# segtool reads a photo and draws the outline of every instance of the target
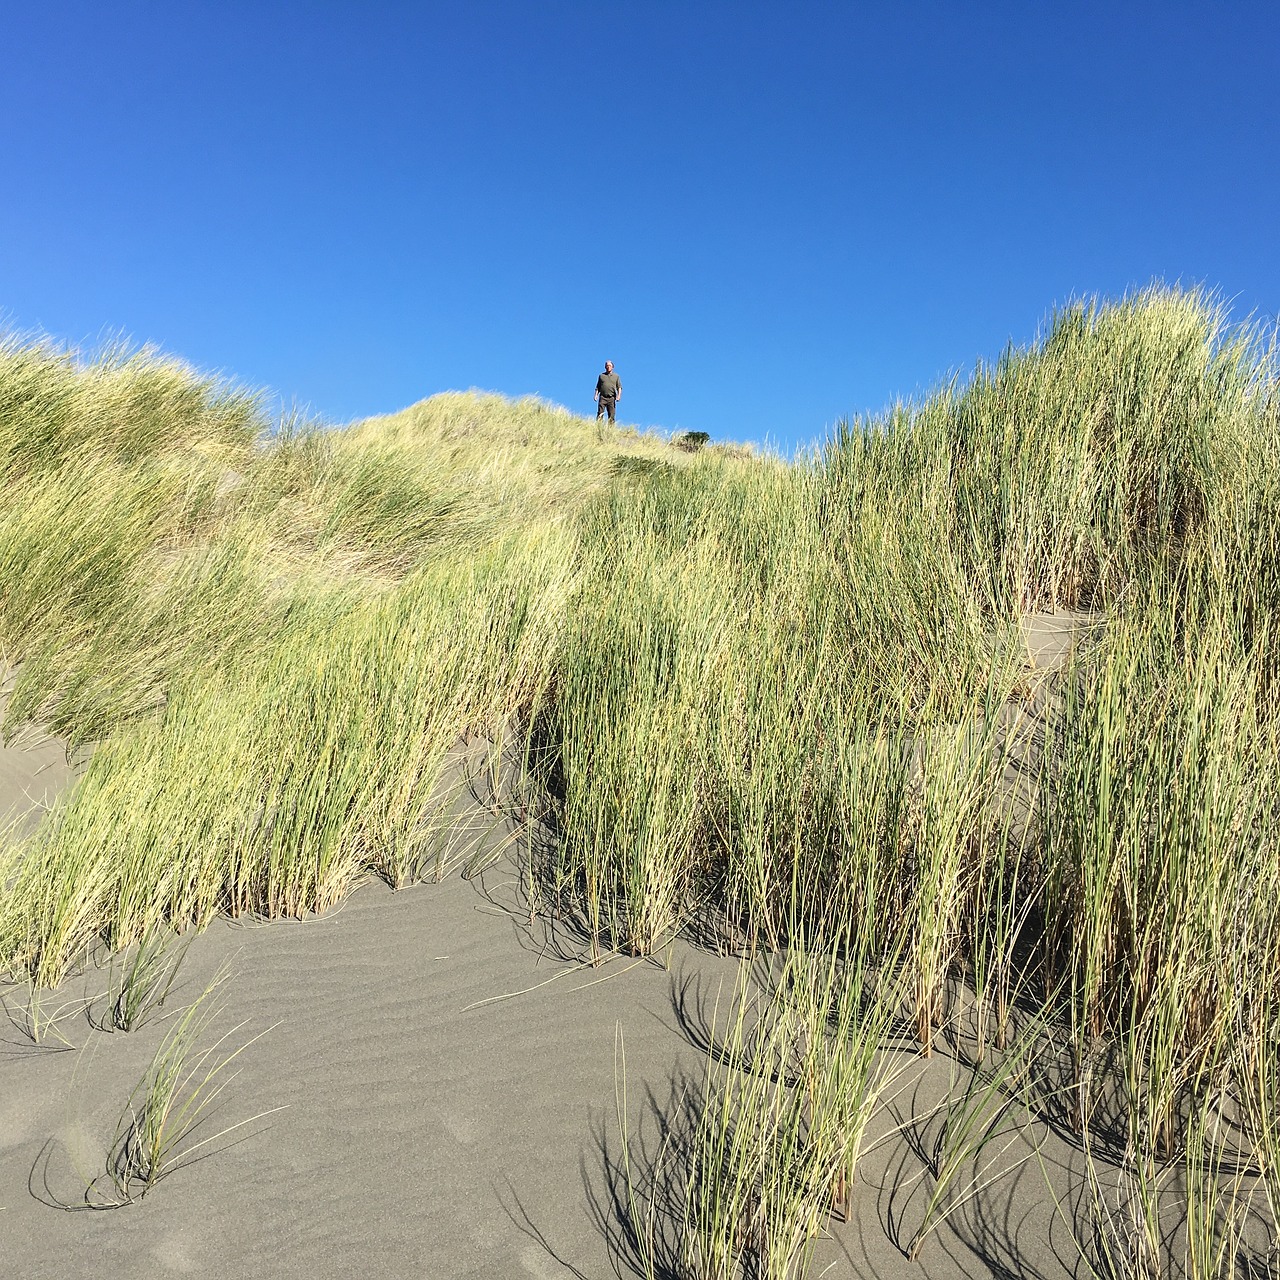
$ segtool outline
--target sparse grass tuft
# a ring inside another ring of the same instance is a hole
[[[226,1051],[223,1047],[243,1026],[232,1027],[211,1044],[200,1043],[222,1010],[215,996],[225,976],[220,974],[191,1005],[166,1035],[123,1111],[108,1159],[107,1177],[114,1191],[114,1201],[103,1202],[96,1186],[90,1188],[90,1201],[103,1208],[105,1203],[126,1204],[144,1197],[157,1183],[226,1137],[271,1112],[264,1112],[210,1134],[206,1133],[212,1111],[231,1077],[224,1073],[237,1057],[264,1033]]]
[[[118,964],[112,964],[112,979],[105,997],[105,1010],[96,1022],[100,1029],[130,1031],[143,1025],[158,1012],[173,988],[178,971],[193,935],[181,940],[158,928],[143,936],[136,945],[122,952]]]

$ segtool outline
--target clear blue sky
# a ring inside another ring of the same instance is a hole
[[[440,389],[475,387],[542,395],[586,412],[604,357],[618,364],[627,420],[789,446],[819,436],[839,417],[884,406],[1031,335],[1053,304],[1088,293],[1116,294],[1156,278],[1215,286],[1243,313],[1274,316],[1280,304],[1280,7],[1275,4],[814,4],[336,3],[65,1],[0,7],[0,313],[9,326],[80,344],[119,331],[342,420],[398,408]]]

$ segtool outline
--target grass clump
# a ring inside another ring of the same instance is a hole
[[[123,1111],[107,1160],[107,1176],[112,1190],[104,1193],[97,1182],[88,1188],[87,1203],[99,1208],[120,1206],[142,1199],[162,1180],[235,1131],[263,1117],[264,1113],[210,1134],[205,1133],[214,1108],[231,1078],[226,1070],[259,1036],[233,1049],[223,1049],[240,1028],[232,1028],[211,1043],[203,1044],[211,1024],[221,1011],[215,995],[226,975],[220,975],[183,1013],[163,1039]]]
[[[105,999],[105,1010],[96,1023],[100,1029],[130,1031],[145,1024],[158,1012],[173,988],[185,951],[191,940],[179,941],[172,935],[158,930],[143,936],[136,945],[122,953],[119,967],[112,967],[112,977]]]

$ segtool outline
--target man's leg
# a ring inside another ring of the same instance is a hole
[[[609,421],[611,423],[615,422],[616,402],[613,398],[609,398],[606,402]]]
[[[602,397],[597,400],[597,421],[605,414],[606,408],[606,400]]]

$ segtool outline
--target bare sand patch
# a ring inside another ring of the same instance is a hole
[[[0,829],[15,823],[18,836],[27,834],[77,776],[83,764],[83,758],[70,759],[65,741],[33,728],[24,728],[7,741],[0,741]],[[4,687],[0,688],[0,724],[2,724],[8,700],[9,679],[2,676]]]
[[[1038,672],[1057,672],[1065,668],[1078,646],[1086,642],[1105,622],[1105,615],[1083,610],[1064,610],[1051,613],[1033,613],[1024,615],[1020,620],[1020,630],[1030,667]]]
[[[458,878],[400,893],[369,884],[324,920],[263,925],[216,924],[195,941],[183,965],[187,993],[198,992],[223,962],[230,968],[224,1024],[244,1023],[242,1037],[271,1028],[238,1059],[239,1073],[219,1104],[216,1126],[281,1106],[206,1159],[177,1171],[140,1202],[107,1212],[57,1212],[83,1202],[85,1176],[100,1174],[118,1113],[167,1027],[161,1021],[129,1034],[93,1031],[83,1019],[62,1026],[75,1051],[32,1046],[8,1026],[3,1035],[4,1106],[0,1109],[0,1255],[7,1273],[32,1277],[131,1276],[154,1271],[204,1275],[558,1276],[610,1274],[609,1243],[599,1218],[608,1188],[588,1192],[602,1167],[600,1148],[615,1131],[615,1037],[621,1028],[633,1081],[666,1079],[675,1065],[696,1072],[697,1058],[671,1017],[671,973],[649,960],[596,971],[539,954],[508,913]],[[105,982],[93,969],[59,995],[91,997]]]
[[[121,1110],[172,1020],[157,1020],[132,1033],[96,1031],[76,1013],[60,1025],[72,1048],[31,1045],[11,1023],[0,1024],[0,1269],[34,1280],[162,1274],[209,1276],[600,1277],[643,1274],[626,1212],[627,1188],[617,1112],[620,1040],[625,1046],[632,1179],[645,1198],[681,1180],[680,1117],[696,1098],[717,1003],[724,1018],[738,964],[677,943],[661,962],[618,959],[595,970],[578,963],[509,909],[518,901],[508,866],[498,865],[479,883],[456,878],[396,893],[369,883],[328,917],[301,922],[217,923],[192,941],[170,1007],[180,1010],[224,965],[230,973],[219,1025],[243,1041],[266,1031],[237,1061],[238,1072],[210,1120],[210,1132],[277,1107],[175,1172],[140,1201],[107,1211],[83,1211],[86,1183],[101,1173]],[[930,1237],[917,1264],[902,1254],[922,1208],[921,1159],[942,1120],[937,1108],[958,1069],[945,1047],[925,1061],[906,1040],[894,1052],[901,1070],[871,1133],[846,1222],[834,1221],[812,1274],[863,1276],[1071,1274],[1075,1252],[1046,1190],[1043,1168],[1071,1162],[1070,1150],[1041,1123],[1018,1135],[1016,1124],[965,1185],[983,1188]],[[66,985],[58,998],[92,1009],[108,978],[96,967]],[[669,1238],[656,1252],[670,1262],[676,1244]]]

